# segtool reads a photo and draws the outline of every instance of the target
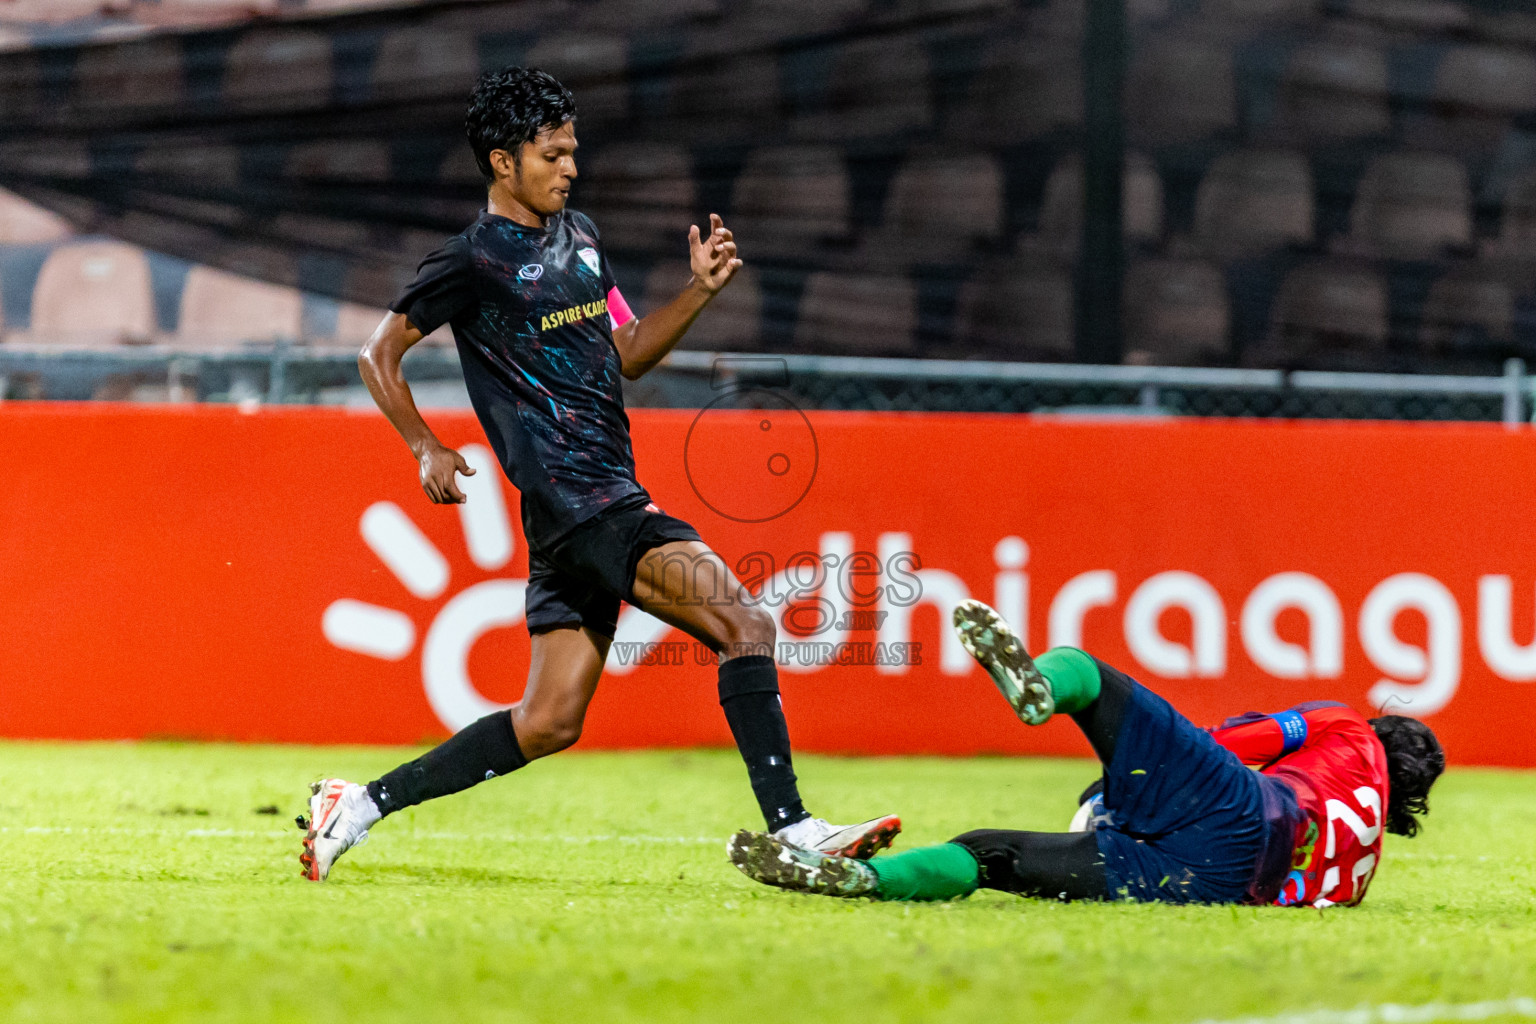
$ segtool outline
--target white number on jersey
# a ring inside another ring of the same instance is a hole
[[[1361,846],[1368,849],[1379,839],[1382,829],[1382,801],[1378,790],[1363,785],[1352,792],[1363,812],[1368,810],[1375,822],[1368,826],[1362,814],[1338,799],[1327,799],[1326,804],[1328,819],[1325,858],[1334,858],[1337,848],[1336,823],[1341,822],[1352,832]],[[1358,899],[1373,875],[1376,864],[1375,853],[1367,853],[1351,866],[1351,899]],[[1336,901],[1327,898],[1339,885],[1341,874],[1338,866],[1331,866],[1325,872],[1321,890],[1313,905],[1317,907],[1333,906]]]

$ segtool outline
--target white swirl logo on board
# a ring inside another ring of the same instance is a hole
[[[423,685],[431,707],[445,726],[455,731],[502,706],[487,699],[475,687],[468,674],[469,653],[478,639],[493,629],[519,625],[524,620],[527,579],[496,578],[475,583],[455,593],[435,615],[420,646]],[[450,590],[451,572],[448,560],[398,504],[380,500],[363,511],[359,529],[366,544],[413,598],[436,601]],[[471,561],[480,569],[493,572],[507,567],[514,552],[514,537],[500,480],[500,467],[487,447],[469,444],[460,452],[476,473],[458,481],[468,500],[458,507],[465,544]],[[329,642],[338,648],[388,661],[401,661],[417,649],[417,621],[405,611],[346,598],[333,601],[322,614],[322,631]]]
[[[486,699],[469,676],[469,655],[478,639],[495,629],[520,626],[525,620],[526,578],[494,578],[467,585],[453,594],[432,618],[420,646],[422,684],[433,711],[448,730],[456,731],[485,715],[509,706]],[[365,543],[412,597],[432,602],[451,592],[452,573],[449,561],[399,505],[381,500],[365,509],[358,525]],[[457,505],[465,546],[471,562],[480,569],[492,573],[508,567],[515,551],[515,539],[502,482],[502,470],[491,451],[483,445],[468,445],[459,450],[476,475],[457,477],[467,502]],[[325,608],[321,623],[323,635],[336,648],[386,661],[399,662],[418,650],[418,619],[407,611],[342,597]],[[626,605],[619,619],[616,640],[634,643],[659,639],[671,629],[652,616]],[[606,670],[622,674],[634,669],[610,654]]]

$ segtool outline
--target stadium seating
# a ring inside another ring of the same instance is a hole
[[[1536,259],[1536,168],[1529,168],[1509,186],[1504,196],[1496,251],[1505,258]]]
[[[98,15],[114,5],[107,0],[7,0],[2,9],[6,19],[16,23],[32,23],[44,25],[61,24]]]
[[[277,215],[270,223],[270,229],[273,234],[300,244],[331,250],[348,251],[365,250],[372,244],[372,237],[368,225],[358,221],[309,215],[305,216],[286,213]]]
[[[1428,113],[1408,136],[1409,142],[1461,153],[1488,153],[1497,148],[1510,128],[1512,117],[1536,111],[1536,57],[1529,52],[1487,45],[1454,46],[1442,59],[1436,72]]]
[[[381,41],[373,65],[371,84],[376,94],[406,92],[413,97],[442,96],[460,99],[472,88],[480,73],[478,51],[475,37],[467,31],[449,30],[429,23],[393,31]]]
[[[1464,4],[1454,0],[1349,0],[1346,6],[1349,14],[1364,20],[1392,28],[1420,33],[1456,32],[1465,31],[1473,27],[1472,7],[1478,6],[1478,0],[1473,0],[1473,4]]]
[[[278,12],[282,0],[157,0],[153,3],[135,2],[128,8],[134,20],[158,27],[191,26],[206,26],[241,22],[256,17],[270,16]]]
[[[289,110],[309,106],[322,106],[330,102],[333,74],[331,39],[323,33],[299,29],[269,29],[246,34],[231,47],[226,56],[220,96],[222,102],[237,110],[276,106]],[[273,81],[281,81],[285,87],[275,94],[272,88]]]
[[[1236,84],[1231,46],[1223,40],[1194,35],[1167,33],[1155,37],[1134,56],[1128,72],[1126,114],[1128,134],[1134,144],[1151,147],[1194,141],[1234,128],[1237,121]]]
[[[633,30],[636,25],[650,25],[694,19],[708,19],[718,16],[723,5],[732,0],[609,0],[605,3],[584,5],[575,11],[581,25],[590,28],[622,32]]]
[[[1218,21],[1235,21],[1243,24],[1297,22],[1302,22],[1318,13],[1319,0],[1201,0],[1201,12]]]
[[[291,149],[284,167],[285,174],[291,177],[322,182],[379,182],[388,180],[390,173],[390,154],[387,145],[379,141],[366,139],[335,139],[301,143]]]
[[[1511,286],[1498,275],[1474,267],[1451,271],[1433,284],[1425,302],[1421,319],[1420,340],[1426,351],[1444,355],[1479,355],[1494,351],[1504,352],[1514,343],[1515,304]]]
[[[4,61],[0,68],[0,110],[11,112],[13,116],[29,118],[35,116],[44,109],[46,101],[42,85],[43,73],[41,61],[34,51],[23,49],[5,49]]]
[[[178,102],[184,97],[185,87],[182,66],[181,47],[171,38],[150,38],[130,46],[87,49],[82,53],[75,67],[75,102],[84,108],[96,109],[125,107],[168,106]],[[153,74],[145,74],[146,69],[153,69]]]
[[[730,224],[744,245],[759,253],[792,253],[825,239],[841,239],[849,233],[850,185],[840,154],[833,147],[781,146],[756,149],[748,157],[733,186]]]
[[[1290,58],[1279,83],[1276,120],[1281,136],[1297,144],[1326,143],[1384,135],[1391,129],[1390,87],[1386,49],[1371,39],[1341,35],[1319,38],[1298,48]]]
[[[334,280],[369,282],[351,297],[382,303],[460,215],[473,216],[484,186],[466,147],[443,133],[416,147],[417,125],[361,128],[353,138],[320,126],[314,114],[337,97],[385,102],[399,90],[455,105],[484,61],[515,59],[553,71],[576,92],[583,145],[576,208],[593,216],[609,249],[644,281],[642,303],[667,293],[688,224],[715,208],[738,233],[749,267],[688,339],[697,348],[768,346],[792,337],[798,351],[1071,358],[1072,283],[1082,227],[1082,50],[1087,0],[550,0],[534,9],[486,8],[488,21],[427,8],[342,39],[321,18],[232,30],[207,46],[168,37],[84,50],[67,77],[32,53],[7,54],[0,99],[8,111],[60,106],[95,117],[143,105],[220,103],[241,115],[298,110],[292,137],[275,142],[232,134],[192,146],[160,128],[115,150],[70,134],[0,141],[0,170],[38,179],[88,179],[119,167],[158,193],[155,210],[118,210],[58,188],[77,220],[171,253],[217,251],[244,228],[223,189],[298,186],[309,199],[343,194],[346,184],[410,181],[412,214],[440,226],[407,240],[401,224],[372,229],[348,210],[263,213],[242,257],[253,274],[297,284],[299,248]],[[1131,0],[1125,188],[1127,358],[1167,362],[1323,362],[1339,353],[1397,367],[1409,350],[1489,361],[1520,346],[1516,310],[1536,300],[1536,18],[1497,0]],[[123,17],[176,25],[368,8],[391,0],[2,0],[5,15],[29,11],[72,32],[120,31]],[[64,220],[0,199],[0,244],[52,245],[70,237]],[[377,324],[377,309],[341,306],[335,340],[353,346]],[[161,307],[177,300],[159,280]]]
[[[327,12],[360,11],[375,7],[385,7],[397,5],[401,0],[304,0],[304,10],[312,12]]]
[[[165,177],[202,186],[237,186],[240,181],[240,155],[237,147],[224,145],[180,147],[153,146],[145,148],[134,158],[134,167],[137,173],[152,177]]]
[[[1196,364],[1224,361],[1229,351],[1230,312],[1224,279],[1216,265],[1202,261],[1159,258],[1134,262],[1127,273],[1125,290],[1126,360],[1162,364]]]
[[[0,189],[0,244],[29,244],[59,241],[71,234],[70,226],[59,216],[8,191]]]
[[[218,265],[232,274],[295,288],[300,284],[299,260],[288,246],[268,242],[244,242],[228,245],[218,253]]]
[[[955,334],[955,355],[1028,360],[1071,360],[1073,353],[1074,325],[1074,292],[1069,274],[1049,261],[1025,258],[1007,261],[990,261],[961,287],[958,298]]]
[[[1080,43],[1086,33],[1086,15],[1087,5],[1081,0],[1038,0],[1032,3],[1028,2],[1018,5],[1026,11],[1027,34],[1033,38],[1054,41],[1058,46],[1063,45],[1072,48],[1071,44]]]
[[[929,16],[964,13],[986,13],[1005,10],[1012,6],[1013,0],[895,0],[895,10],[899,13],[916,16]]]
[[[682,248],[688,225],[694,221],[696,193],[688,153],[680,148],[657,143],[624,143],[602,148],[589,162],[592,177],[584,186],[583,209],[595,219],[607,248],[676,251]]]
[[[83,143],[63,140],[34,141],[26,140],[9,143],[0,143],[0,163],[14,168],[30,176],[70,178],[84,177],[90,174],[92,166],[90,152]]]
[[[1389,302],[1386,281],[1366,265],[1351,262],[1323,259],[1310,262],[1287,275],[1276,298],[1271,323],[1270,351],[1264,354],[1282,359],[1291,355],[1304,356],[1331,349],[1374,350],[1386,346],[1389,330]]]
[[[1351,215],[1351,239],[1366,254],[1408,259],[1434,256],[1449,247],[1472,244],[1471,195],[1466,169],[1455,157],[1431,153],[1399,152],[1380,155],[1369,163],[1358,188]]]
[[[354,303],[341,303],[338,308],[335,328],[330,337],[325,340],[340,346],[352,347],[362,345],[378,327],[388,310],[364,306]]]
[[[1080,59],[1075,47],[1061,45],[1055,39],[1016,38],[1005,35],[992,41],[980,54],[979,67],[970,84],[965,105],[955,113],[954,135],[998,145],[1011,145],[1041,136],[1053,131],[1081,126],[1083,114]]]
[[[1315,212],[1312,173],[1304,156],[1290,151],[1240,150],[1219,156],[1210,166],[1200,184],[1196,202],[1195,235],[1204,251],[1223,257],[1249,256],[1289,245],[1309,245],[1313,238]]]
[[[63,244],[53,250],[42,267],[33,290],[31,327],[25,340],[41,343],[96,346],[127,342],[148,342],[156,336],[156,323],[150,283],[149,263],[143,251],[122,242],[90,240]]]
[[[685,349],[712,351],[751,351],[760,348],[763,294],[757,270],[749,263],[740,268],[730,283],[718,294],[685,335],[679,347]],[[668,261],[659,264],[647,275],[643,297],[635,307],[636,315],[644,315],[673,299],[692,276],[687,262]]]
[[[984,154],[942,150],[922,152],[907,159],[893,177],[888,192],[880,231],[871,243],[878,249],[896,249],[905,262],[937,262],[963,255],[974,243],[997,240],[1003,232],[1003,174],[996,160]]]
[[[467,186],[473,186],[483,193],[485,186],[484,178],[480,172],[472,151],[466,142],[459,139],[439,165],[437,179],[440,183]],[[585,152],[578,164],[580,170],[585,173]]]
[[[205,266],[191,268],[183,288],[175,343],[184,348],[214,348],[250,342],[297,341],[301,332],[302,296],[297,290],[237,276]]]
[[[705,139],[745,129],[761,132],[773,130],[779,117],[781,100],[778,63],[774,52],[732,33],[715,30],[708,33],[695,33],[683,57],[683,65],[671,81],[665,110],[676,122],[670,133],[688,132],[691,136],[700,132]]]
[[[1080,242],[1082,221],[1083,171],[1081,154],[1071,154],[1055,166],[1045,186],[1040,215],[1040,239],[1049,249],[1065,259],[1075,258]],[[1122,183],[1124,230],[1128,242],[1157,242],[1163,233],[1163,187],[1155,165],[1143,154],[1132,152],[1127,154]]]
[[[546,35],[537,40],[527,51],[526,64],[548,71],[580,95],[580,120],[585,125],[623,122],[630,114],[628,81],[626,77],[627,47],[623,36],[588,31]]]
[[[857,125],[860,136],[877,137],[909,133],[930,127],[934,116],[928,56],[918,38],[898,37],[855,40],[840,48],[832,68],[825,105],[815,111],[798,116],[792,126],[792,132],[804,138],[846,141],[851,123]]]
[[[871,0],[729,0],[725,8],[733,23],[751,31],[770,33],[792,29],[798,31],[814,31],[826,29],[854,20],[869,8]]]
[[[845,355],[882,356],[916,356],[917,299],[915,286],[908,278],[882,275],[847,275],[818,271],[807,280],[794,333],[794,346],[798,351]]]

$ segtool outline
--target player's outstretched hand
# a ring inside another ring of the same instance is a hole
[[[712,296],[725,286],[743,264],[737,256],[737,248],[732,232],[725,227],[721,218],[716,214],[710,214],[711,232],[707,238],[702,238],[698,225],[691,225],[689,235],[691,268],[695,281]]]
[[[471,477],[476,471],[470,467],[458,451],[440,444],[426,449],[419,458],[421,484],[428,497],[435,503],[464,503],[467,497],[456,487],[455,472]]]

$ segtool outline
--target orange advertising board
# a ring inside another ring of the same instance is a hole
[[[1025,730],[949,635],[947,612],[963,596],[984,598],[1025,629],[1031,648],[1077,643],[1157,689],[1198,722],[1325,697],[1425,717],[1457,763],[1536,765],[1536,539],[1531,531],[1536,432],[1479,425],[1088,420],[1020,416],[811,412],[776,409],[632,412],[639,477],[665,511],[692,522],[779,618],[782,689],[797,750],[873,753],[1087,753],[1070,721]],[[337,410],[10,404],[0,408],[10,467],[0,503],[0,734],[15,737],[172,737],[388,744],[433,739],[520,693],[529,660],[522,604],[527,565],[514,492],[496,468],[472,414],[431,413],[437,432],[479,466],[466,506],[433,506],[418,489],[414,462],[382,416]],[[715,698],[715,668],[692,641],[627,607],[581,745],[591,747],[728,745],[729,734]]]

